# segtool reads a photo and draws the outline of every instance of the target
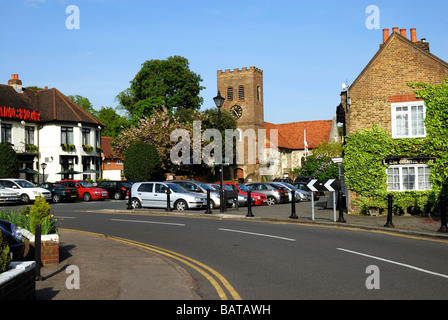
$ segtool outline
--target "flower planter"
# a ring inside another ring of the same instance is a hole
[[[34,261],[26,261],[24,262],[12,262],[8,270],[0,274],[0,300],[35,300],[35,267],[36,265]]]
[[[48,235],[41,235],[41,261],[43,267],[47,266],[56,265],[59,263],[59,246],[60,238],[58,234],[52,234]],[[25,245],[25,255],[30,259],[34,259],[35,236],[27,230],[21,229]]]

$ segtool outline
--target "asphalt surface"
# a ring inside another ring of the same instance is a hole
[[[201,300],[196,283],[186,270],[172,260],[162,255],[101,235],[72,230],[60,229],[60,264],[53,266],[48,266],[41,269],[42,281],[36,281],[36,300]],[[253,217],[247,217],[248,212],[247,207],[242,207],[237,211],[232,209],[222,213],[214,209],[212,214],[206,214],[202,211],[170,212],[149,209],[127,210],[119,204],[120,209],[99,209],[100,204],[93,204],[90,208],[96,212],[136,214],[160,214],[198,216],[211,219],[235,219],[287,223],[315,224],[338,228],[349,228],[373,230],[415,237],[426,237],[437,238],[448,241],[448,233],[439,232],[441,224],[440,217],[402,216],[392,216],[392,227],[385,227],[387,216],[359,216],[343,214],[346,222],[333,222],[339,218],[339,212],[334,213],[334,209],[325,209],[325,199],[315,203],[314,220],[312,219],[311,202],[297,203],[296,208],[297,219],[291,219],[291,204],[257,207],[252,208]],[[76,284],[75,273],[69,266],[77,266],[81,273],[80,288],[69,288]]]

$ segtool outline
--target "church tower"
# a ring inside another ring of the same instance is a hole
[[[253,129],[257,132],[257,129],[264,129],[263,87],[263,71],[253,66],[249,68],[235,69],[231,72],[228,68],[224,72],[218,69],[217,76],[218,90],[226,100],[223,109],[231,112],[237,120],[237,126],[240,130]]]
[[[237,68],[232,71],[227,68],[224,72],[220,70],[217,71],[217,80],[218,90],[225,99],[225,103],[223,109],[230,112],[237,121],[237,129],[239,129],[241,134],[252,128],[257,136],[259,129],[264,129],[263,81],[263,71],[255,67],[251,66],[249,69],[245,67],[240,70]],[[247,141],[245,141],[245,163],[234,166],[233,171],[233,178],[241,180],[247,178],[258,179],[258,174],[259,164],[249,164],[247,148]]]

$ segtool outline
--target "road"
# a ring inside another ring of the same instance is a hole
[[[334,299],[448,299],[448,243],[417,239],[363,231],[295,224],[246,221],[223,219],[195,218],[176,215],[158,215],[110,214],[97,211],[103,209],[126,209],[123,201],[110,200],[103,202],[86,202],[52,204],[52,212],[58,220],[60,227],[99,233],[131,240],[173,252],[189,258],[215,271],[224,278],[239,297],[245,300]],[[215,286],[196,269],[177,260],[193,277],[198,284],[202,296],[206,299],[220,299]]]

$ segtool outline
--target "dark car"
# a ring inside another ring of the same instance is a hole
[[[78,190],[75,188],[67,187],[61,184],[57,183],[42,183],[39,187],[49,190],[51,193],[51,198],[54,203],[58,203],[62,201],[67,201],[74,202],[79,196]]]
[[[4,220],[0,220],[0,230],[3,240],[9,244],[10,252],[12,254],[11,259],[13,261],[18,261],[22,260],[25,248],[25,245],[22,240],[22,235],[20,231],[15,224]]]
[[[314,196],[314,200],[319,200],[320,196],[319,192],[313,191],[311,191],[307,185],[307,183],[301,182],[296,182],[292,184],[298,189],[306,191],[310,193],[312,192]]]
[[[117,200],[125,199],[128,194],[128,189],[132,187],[132,183],[128,181],[114,180],[107,180],[103,181],[96,186],[99,188],[105,189],[108,191],[109,197],[114,199]]]

